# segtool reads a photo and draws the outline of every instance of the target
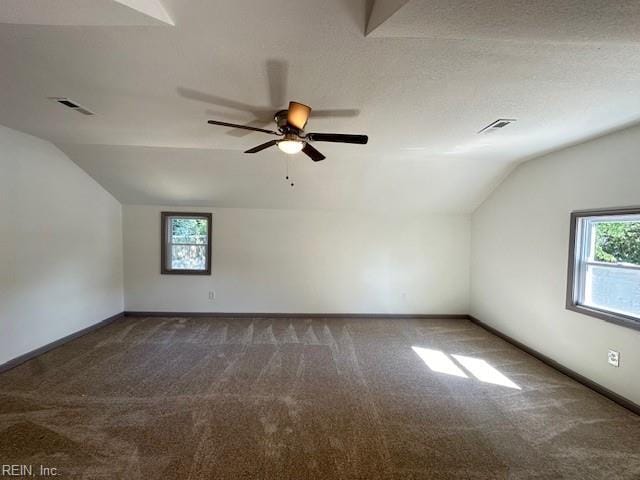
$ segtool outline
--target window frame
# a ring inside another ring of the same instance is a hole
[[[579,292],[584,290],[583,282],[584,282],[583,266],[576,263],[585,256],[586,242],[581,242],[582,252],[577,252],[577,241],[583,237],[583,232],[578,232],[578,228],[581,223],[580,220],[587,217],[596,217],[611,216],[616,217],[628,215],[640,215],[640,207],[613,208],[572,211],[570,217],[570,234],[566,300],[566,309],[622,326],[636,330],[640,330],[640,318],[612,311],[579,304]],[[606,264],[606,267],[636,269],[636,267],[625,267],[613,264]],[[590,261],[586,264],[597,265],[607,262]]]
[[[211,275],[212,227],[212,213],[206,212],[174,212],[162,211],[161,216],[161,274],[174,275]],[[168,268],[168,252],[169,238],[168,223],[169,219],[174,217],[193,219],[205,219],[207,223],[206,268],[203,270],[181,269],[176,269]]]

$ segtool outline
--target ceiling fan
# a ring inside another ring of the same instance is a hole
[[[281,137],[280,139],[275,139],[252,148],[243,153],[253,154],[277,145],[280,150],[288,154],[295,154],[301,151],[316,162],[327,158],[308,142],[326,142],[360,144],[367,144],[369,138],[365,135],[340,134],[328,133],[305,133],[304,130],[312,110],[309,106],[296,102],[290,102],[287,110],[280,110],[273,116],[279,131],[270,130],[246,125],[236,124],[212,120],[208,120],[209,124],[260,132]]]

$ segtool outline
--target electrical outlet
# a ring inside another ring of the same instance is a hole
[[[214,301],[216,297],[215,291],[209,291],[208,297],[210,301]]]
[[[615,367],[619,367],[620,353],[617,351],[612,350],[608,350],[608,363],[613,366]]]

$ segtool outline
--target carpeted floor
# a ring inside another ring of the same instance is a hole
[[[394,479],[640,479],[640,418],[465,320],[302,319],[166,318],[125,318],[0,375],[0,464],[23,464],[58,468],[59,478],[108,479]]]

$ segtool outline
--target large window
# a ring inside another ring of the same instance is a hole
[[[162,274],[177,274],[210,275],[211,271],[211,232],[212,214],[205,213],[162,212],[162,218],[161,255],[162,259],[161,270]]]
[[[640,208],[627,208],[623,209],[586,211],[574,212],[571,216],[571,243],[569,263],[569,281],[567,297],[567,308],[633,328],[640,329]]]

